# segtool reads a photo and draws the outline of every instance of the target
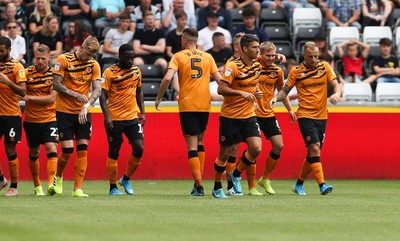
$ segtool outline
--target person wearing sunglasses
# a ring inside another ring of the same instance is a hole
[[[26,43],[25,38],[18,34],[18,25],[16,21],[14,20],[10,20],[6,25],[7,32],[9,32],[5,36],[9,38],[11,41],[11,50],[10,54],[12,58],[18,61],[25,66],[26,62],[24,58],[26,53]]]

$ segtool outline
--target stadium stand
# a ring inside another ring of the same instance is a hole
[[[292,30],[293,34],[297,34],[299,28],[302,27],[322,27],[322,22],[323,24],[321,10],[318,8],[295,8],[293,12],[292,23]]]
[[[353,39],[360,40],[360,35],[358,29],[355,27],[334,27],[330,29],[329,41],[330,49],[335,53],[336,45],[341,42]]]
[[[271,26],[280,25],[289,26],[289,22],[287,14],[287,11],[284,9],[262,9],[260,16],[259,23],[260,28],[264,28],[266,26]]]
[[[371,46],[378,45],[379,45],[379,40],[382,38],[388,38],[392,41],[393,37],[391,29],[389,26],[365,26],[363,32],[363,42]]]
[[[378,83],[376,89],[376,102],[389,101],[400,101],[400,83]]]

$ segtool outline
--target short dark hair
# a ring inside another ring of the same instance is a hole
[[[127,19],[131,19],[130,14],[128,12],[124,12],[120,14],[119,18],[120,20],[125,19],[123,20]]]
[[[220,32],[215,32],[212,37],[212,41],[213,41],[217,38],[223,36],[224,36],[224,34]]]
[[[254,16],[255,18],[256,14],[255,11],[251,8],[245,8],[242,12],[242,17],[250,17]]]
[[[183,38],[184,38],[189,41],[192,41],[196,43],[198,38],[198,31],[196,29],[190,28],[186,28],[183,30],[182,37]]]
[[[11,41],[8,37],[2,36],[0,38],[0,45],[6,45],[4,46],[8,49],[9,48],[11,48]]]
[[[132,44],[122,44],[119,48],[119,55],[121,55],[125,52],[129,51],[133,51],[134,50]]]
[[[242,49],[244,46],[248,46],[250,43],[255,42],[259,42],[259,40],[257,36],[253,34],[245,34],[245,35],[241,37],[240,41],[240,45]]]
[[[179,19],[184,17],[187,18],[187,14],[182,10],[177,10],[175,13],[175,19]]]
[[[379,45],[386,46],[390,46],[392,45],[392,41],[388,38],[381,38],[379,42]]]

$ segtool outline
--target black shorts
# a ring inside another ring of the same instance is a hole
[[[137,57],[142,58],[144,62],[144,64],[154,64],[156,60],[160,59],[158,58],[163,58],[163,55],[151,54],[147,54],[149,55],[139,55],[134,57]]]
[[[30,148],[38,147],[40,144],[44,144],[50,142],[57,143],[59,142],[59,138],[57,125],[56,121],[43,123],[37,123],[25,122],[24,120],[23,124],[28,144]]]
[[[319,142],[322,148],[323,143],[325,138],[325,132],[327,121],[328,120],[317,120],[306,118],[299,118],[298,121],[300,130],[304,140],[306,146],[310,144],[314,144]]]
[[[79,124],[79,114],[70,114],[57,111],[56,110],[56,115],[60,141],[73,140],[75,136],[76,141],[77,140],[81,139],[85,139],[89,140],[91,136],[92,126],[91,124],[92,120],[90,112],[89,114],[88,112],[87,117],[88,121],[83,125]]]
[[[21,118],[20,116],[0,116],[0,139],[4,136],[4,143],[7,144],[15,144],[20,142],[21,140],[22,127]]]
[[[206,131],[206,129],[208,122],[209,116],[209,112],[180,112],[179,115],[180,117],[181,127],[183,135],[198,135]]]
[[[261,137],[260,132],[260,128],[258,123],[256,117],[252,117],[245,119],[238,119],[228,118],[220,116],[219,121],[220,119],[219,134],[219,142],[221,145],[230,146],[236,143],[243,142],[250,137]]]
[[[259,125],[261,130],[264,134],[267,139],[271,138],[273,136],[278,135],[282,135],[278,121],[274,115],[273,117],[269,117],[265,118],[261,117],[257,117],[257,121]]]
[[[126,134],[125,135],[129,141],[129,143],[131,143],[136,140],[143,140],[143,129],[138,118],[135,118],[135,119],[127,121],[113,121],[113,128],[111,129],[106,129],[108,140],[109,145],[114,146],[120,146],[123,142],[123,138],[122,134]]]

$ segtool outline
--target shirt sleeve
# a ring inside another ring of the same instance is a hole
[[[102,77],[101,80],[101,85],[102,89],[107,90],[105,91],[109,91],[110,86],[111,82],[111,80],[112,76],[111,78],[112,70],[111,72],[110,67],[108,67],[104,72]]]
[[[231,84],[234,79],[235,79],[236,73],[236,64],[232,61],[230,62],[229,62],[225,65],[221,80],[222,80],[230,84]]]
[[[54,67],[54,72],[52,73],[57,74],[63,76],[64,76],[64,70],[67,65],[67,63],[66,59],[64,55],[59,55],[57,59]]]

